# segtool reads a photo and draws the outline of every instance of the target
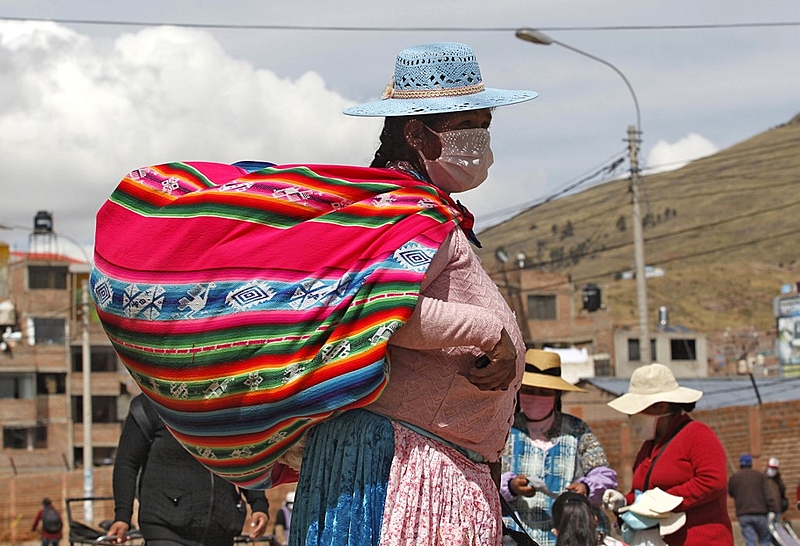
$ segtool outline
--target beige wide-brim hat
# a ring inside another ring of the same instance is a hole
[[[682,528],[686,521],[686,517],[685,512],[673,512],[673,510],[683,502],[684,498],[680,496],[675,496],[667,493],[659,488],[646,491],[638,496],[633,504],[620,508],[619,513],[623,513],[627,511],[649,518],[654,518],[658,520],[660,535],[665,536],[673,533]]]
[[[534,349],[527,350],[525,360],[526,364],[522,384],[526,386],[543,388],[564,391],[586,392],[585,390],[578,387],[561,378],[561,362],[560,357],[556,352]]]
[[[694,403],[702,397],[703,392],[698,390],[679,386],[671,370],[662,364],[655,363],[637,368],[632,375],[627,393],[608,403],[610,407],[625,414],[632,415],[638,413],[659,402],[683,403]]]
[[[619,514],[628,511],[647,517],[654,518],[664,518],[682,503],[684,499],[684,497],[672,495],[657,487],[646,491],[637,496],[633,504],[625,506],[619,509]]]

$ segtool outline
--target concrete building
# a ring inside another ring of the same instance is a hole
[[[82,282],[88,279],[90,268],[88,264],[55,254],[9,252],[6,245],[0,244],[0,330],[2,337],[0,356],[0,411],[3,437],[0,474],[73,469],[83,464],[83,323],[81,293]],[[121,421],[126,415],[125,397],[120,397],[128,378],[90,306],[90,317],[88,329],[91,361],[92,443],[94,464],[108,464],[112,461],[121,430]]]
[[[526,344],[529,348],[579,349],[587,352],[590,370],[586,370],[586,363],[580,363],[575,372],[589,373],[580,377],[629,377],[640,364],[638,330],[627,325],[615,325],[610,314],[602,302],[601,288],[595,285],[575,286],[567,274],[546,272],[526,267],[509,268],[504,265],[499,270],[491,271],[490,275],[517,316]],[[704,377],[709,375],[706,336],[669,323],[666,310],[662,309],[651,332],[651,352],[653,360],[668,365],[679,377]],[[570,362],[563,365],[564,373],[570,374]]]

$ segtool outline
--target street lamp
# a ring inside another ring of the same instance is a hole
[[[82,331],[82,399],[83,445],[84,497],[89,498],[94,497],[93,462],[94,455],[92,438],[93,430],[91,375],[91,347],[89,329],[89,308],[90,296],[88,279],[83,279],[81,289]],[[57,237],[62,237],[78,247],[84,257],[87,264],[91,267],[92,261],[81,244],[70,237],[62,234],[56,234]],[[84,504],[84,520],[90,524],[93,523],[94,514],[92,502],[87,500]]]
[[[555,44],[608,66],[620,76],[629,90],[634,102],[636,117],[636,125],[628,127],[627,139],[628,145],[630,169],[630,190],[632,198],[632,216],[634,244],[634,254],[636,273],[635,280],[636,284],[640,335],[639,337],[640,361],[644,364],[648,364],[652,361],[650,348],[648,311],[645,272],[644,245],[642,230],[642,220],[639,196],[640,179],[638,161],[638,147],[640,143],[641,129],[641,122],[639,104],[635,93],[629,81],[619,69],[609,62],[576,48],[551,38],[542,32],[534,29],[524,28],[516,31],[515,35],[519,39],[540,45],[546,45]]]

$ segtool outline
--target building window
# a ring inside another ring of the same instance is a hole
[[[595,377],[607,377],[612,376],[611,363],[610,358],[601,358],[595,357],[594,361],[595,371]]]
[[[670,343],[671,349],[671,360],[688,360],[693,361],[697,359],[696,344],[696,339],[672,339]]]
[[[91,372],[114,372],[118,371],[117,354],[111,346],[92,346],[90,352]],[[82,358],[82,346],[74,344],[71,348],[72,372],[81,372],[83,363]]]
[[[66,320],[62,318],[33,318],[34,334],[35,344],[40,345],[49,345],[64,344],[66,340]]]
[[[37,394],[44,395],[64,394],[66,391],[66,374],[62,373],[39,373],[36,377],[36,382]]]
[[[628,338],[628,361],[641,361],[640,343],[638,338]],[[655,360],[655,356],[657,355],[656,347],[657,348],[655,339],[651,339],[650,342],[651,356],[651,360]]]
[[[32,399],[35,397],[34,384],[34,374],[8,373],[0,373],[0,399]]]
[[[8,449],[24,449],[47,448],[47,426],[36,426],[34,427],[3,427],[3,448]]]
[[[67,288],[67,282],[68,268],[65,266],[28,266],[28,280],[30,289],[61,289],[63,290]]]
[[[115,423],[119,422],[117,408],[117,396],[92,396],[92,423]],[[83,398],[80,396],[72,396],[72,408],[73,422],[78,423],[83,423]]]
[[[528,295],[528,315],[530,320],[557,320],[556,305],[556,295]]]

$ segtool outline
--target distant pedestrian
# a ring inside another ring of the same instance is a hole
[[[45,497],[42,501],[42,507],[37,514],[32,525],[32,531],[36,530],[40,521],[42,522],[42,546],[58,546],[59,542],[62,537],[63,520],[49,498]]]
[[[734,499],[737,518],[746,546],[771,546],[771,537],[769,529],[769,519],[774,518],[778,508],[770,495],[766,476],[752,468],[752,457],[748,454],[743,454],[740,458],[740,470],[733,474],[729,480],[728,487],[728,493]]]
[[[295,491],[291,491],[286,494],[285,501],[277,513],[275,525],[275,537],[281,546],[285,546],[288,544],[290,531],[292,513],[295,499]],[[281,532],[277,532],[279,528]]]
[[[782,479],[779,468],[779,460],[773,457],[768,460],[767,468],[765,470],[769,492],[772,498],[774,506],[778,507],[776,519],[782,519],[782,514],[788,510],[789,502],[786,496],[786,487]]]

